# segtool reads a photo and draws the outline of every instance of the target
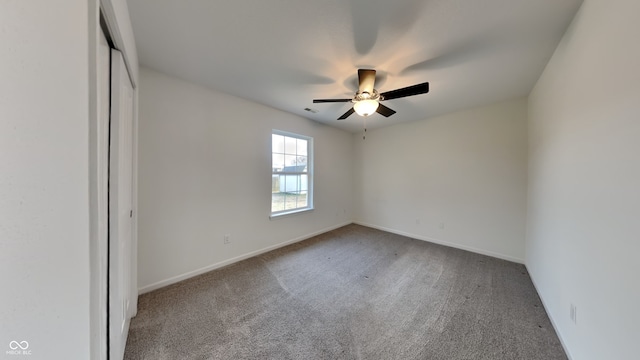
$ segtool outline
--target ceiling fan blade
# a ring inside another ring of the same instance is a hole
[[[340,117],[339,116],[338,120],[343,120],[345,119],[355,112],[354,108],[352,107],[345,113]]]
[[[353,100],[351,99],[315,99],[314,98],[313,103],[326,103],[343,102],[349,102]]]
[[[399,98],[416,95],[427,93],[429,92],[429,82],[423,83],[407,87],[390,91],[380,94],[385,100],[387,100]]]
[[[396,113],[397,112],[393,110],[388,107],[384,106],[386,105],[379,104],[378,109],[377,107],[376,112],[386,117],[388,117]]]
[[[373,94],[374,88],[376,71],[369,69],[358,69],[359,87],[359,93],[368,92],[366,93]]]

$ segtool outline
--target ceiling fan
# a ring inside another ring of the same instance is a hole
[[[374,88],[376,71],[371,69],[358,69],[359,88],[352,99],[314,99],[313,103],[350,102],[354,103],[353,107],[348,110],[348,111],[338,118],[338,120],[344,120],[355,112],[359,115],[366,117],[376,112],[386,117],[389,117],[397,112],[383,105],[379,102],[394,99],[427,93],[429,92],[429,83],[427,82],[403,88],[380,93]]]

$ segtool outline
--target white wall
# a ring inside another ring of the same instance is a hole
[[[81,0],[54,2],[46,0],[8,0],[0,2],[0,122],[0,358],[14,358],[8,354],[10,341],[28,341],[31,352],[29,359],[88,359],[90,343],[89,224],[89,120],[89,41],[90,11],[88,2]]]
[[[355,160],[355,218],[357,222],[417,238],[520,262],[524,262],[524,247],[526,196],[526,98],[454,113],[421,121],[396,125],[368,132],[366,140],[362,140],[362,134],[354,134]],[[439,228],[442,221],[444,229]]]
[[[637,359],[640,355],[640,281],[638,277],[640,273],[640,157],[640,49],[638,45],[640,4],[637,0],[585,0],[529,98],[529,174],[526,264],[549,313],[572,359]],[[571,302],[577,306],[577,323],[573,324],[568,317]]]
[[[83,1],[78,0],[61,3],[46,1],[3,1],[0,5],[0,41],[3,45],[0,68],[0,190],[0,356],[14,357],[7,353],[11,341],[28,341],[31,359],[99,359],[107,339],[100,337],[106,312],[99,306],[107,300],[100,297],[101,247],[98,243],[96,176],[96,127],[98,86],[96,62],[100,3],[116,7],[118,23],[115,27],[127,44],[127,54],[135,72],[138,64],[133,40],[124,0]]]
[[[139,240],[139,287],[144,292],[228,262],[237,257],[351,222],[352,214],[352,139],[349,133],[248,101],[203,88],[142,67],[140,95]],[[314,137],[315,163],[315,210],[302,214],[270,220],[271,178],[271,129],[277,129]],[[231,244],[223,245],[223,234],[231,234]]]

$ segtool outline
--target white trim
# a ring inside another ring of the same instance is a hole
[[[136,89],[138,84],[137,83],[136,74],[134,73],[134,69],[138,64],[134,64],[133,56],[136,51],[134,48],[130,49],[126,47],[123,32],[122,26],[131,26],[129,18],[119,20],[116,11],[116,6],[127,6],[126,2],[119,0],[100,0],[100,9],[104,18],[109,31],[109,34],[114,44],[116,49],[122,53],[124,62],[132,84],[134,89]],[[114,4],[114,2],[119,2],[119,4]]]
[[[525,263],[525,269],[526,267],[530,278],[539,297],[547,315],[563,348],[566,355],[569,360],[573,360],[573,359],[566,343],[563,338],[561,333],[554,319],[551,314],[547,305],[539,290],[533,277]]]
[[[286,241],[238,256],[192,271],[176,276],[139,288],[139,294],[143,294],[178,282],[206,273],[213,270],[221,268],[246,259],[257,256],[262,254],[291,244],[296,243],[350,224],[353,223],[350,221],[333,226],[305,235]]]
[[[138,118],[139,109],[138,104],[139,92],[138,88],[134,88],[133,119],[133,132],[132,136],[133,148],[133,158],[132,160],[133,166],[132,206],[133,215],[132,224],[132,251],[131,258],[132,262],[131,267],[131,285],[130,292],[132,296],[130,308],[131,312],[129,316],[134,317],[137,315],[138,307],[138,298],[135,294],[137,290],[138,274],[138,186],[139,152],[138,148],[139,138],[139,116]]]
[[[286,217],[289,216],[301,214],[307,212],[313,211],[315,209],[313,208],[308,207],[304,208],[297,208],[293,210],[284,211],[276,213],[273,213],[269,216],[270,220],[273,220]]]
[[[364,226],[412,238],[437,244],[459,249],[497,258],[517,263],[523,264],[525,263],[524,259],[519,258],[490,251],[454,243],[429,237],[413,234],[398,230],[370,224],[359,221],[354,221],[353,223]]]
[[[91,21],[89,29],[90,41],[89,46],[91,50],[89,58],[90,72],[89,111],[89,179],[90,253],[89,257],[91,278],[90,289],[90,358],[97,360],[107,360],[107,332],[108,328],[107,309],[107,278],[108,207],[107,200],[109,135],[110,77],[110,50],[104,33],[99,23],[99,10],[96,3],[90,3],[90,17]]]
[[[290,137],[300,138],[304,140],[313,140],[313,137],[306,135],[296,133],[277,129],[272,129],[272,134],[274,134],[274,133],[278,135]]]

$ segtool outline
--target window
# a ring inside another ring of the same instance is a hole
[[[313,139],[309,137],[280,131],[272,130],[272,190],[271,215],[274,216],[313,209],[312,174],[313,170]]]

